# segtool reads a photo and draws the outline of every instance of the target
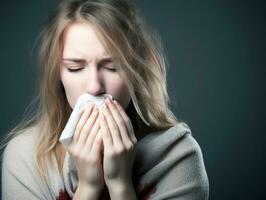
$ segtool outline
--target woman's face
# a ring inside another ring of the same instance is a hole
[[[83,94],[88,93],[95,96],[105,94],[109,94],[121,104],[124,109],[126,109],[130,101],[130,95],[124,82],[121,78],[116,68],[113,64],[111,56],[107,54],[105,49],[91,25],[85,22],[76,22],[67,27],[64,33],[63,46],[62,62],[60,70],[60,75],[62,83],[64,87],[67,99],[72,109],[73,109],[79,96]]]

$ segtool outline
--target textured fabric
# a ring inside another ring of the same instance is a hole
[[[149,134],[139,141],[136,147],[136,155],[133,170],[133,182],[139,199],[167,199],[190,200],[198,199],[203,200],[208,199],[209,189],[209,183],[204,164],[201,150],[198,144],[192,136],[189,128],[185,123],[181,123],[176,126],[164,131]],[[60,200],[72,198],[77,186],[77,174],[75,170],[74,165],[70,165],[72,159],[67,152],[64,163],[64,177],[61,177],[57,168],[50,167],[49,174],[50,184],[45,183],[38,177],[35,167],[34,155],[36,146],[35,143],[38,132],[37,128],[33,127],[11,140],[6,148],[4,152],[2,168],[2,199],[10,200],[19,199],[44,199],[48,200],[53,199]],[[105,189],[101,199],[108,199],[108,193]],[[56,164],[54,155],[54,163]]]

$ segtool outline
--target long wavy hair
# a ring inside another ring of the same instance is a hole
[[[63,86],[60,80],[60,66],[61,62],[63,45],[62,38],[64,31],[69,24],[79,21],[84,21],[89,23],[94,26],[105,47],[114,59],[114,64],[120,69],[119,72],[127,86],[131,97],[131,101],[126,111],[130,118],[135,131],[144,134],[154,131],[163,130],[176,125],[178,121],[169,108],[169,99],[167,91],[166,72],[166,63],[165,58],[159,37],[145,22],[134,5],[130,0],[62,0],[51,14],[43,28],[41,35],[39,54],[38,93],[35,100],[37,106],[29,119],[23,121],[17,126],[9,132],[4,141],[2,148],[7,144],[10,139],[23,132],[28,128],[34,126],[39,126],[38,133],[36,158],[37,170],[40,176],[46,180],[48,176],[48,163],[52,163],[52,154],[56,155],[60,173],[62,174],[62,158],[56,153],[58,147],[60,134],[64,128],[72,110],[67,100]]]

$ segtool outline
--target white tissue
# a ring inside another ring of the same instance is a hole
[[[105,99],[108,98],[112,99],[112,96],[107,94],[100,96],[93,96],[89,94],[84,94],[79,97],[75,106],[65,127],[59,139],[60,142],[64,145],[67,150],[68,148],[68,147],[71,142],[77,124],[80,118],[83,111],[88,103],[89,102],[93,102],[99,107],[103,104]]]

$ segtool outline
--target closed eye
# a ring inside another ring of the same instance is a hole
[[[77,72],[82,70],[84,68],[78,68],[74,69],[68,68],[67,70],[70,72]]]
[[[113,67],[108,66],[104,66],[104,70],[105,69],[112,72],[117,72],[117,69]]]
[[[113,61],[111,58],[108,58],[101,60],[98,65],[100,66],[98,67],[101,67],[107,70],[112,72],[116,72],[117,70],[118,69],[114,66]]]

